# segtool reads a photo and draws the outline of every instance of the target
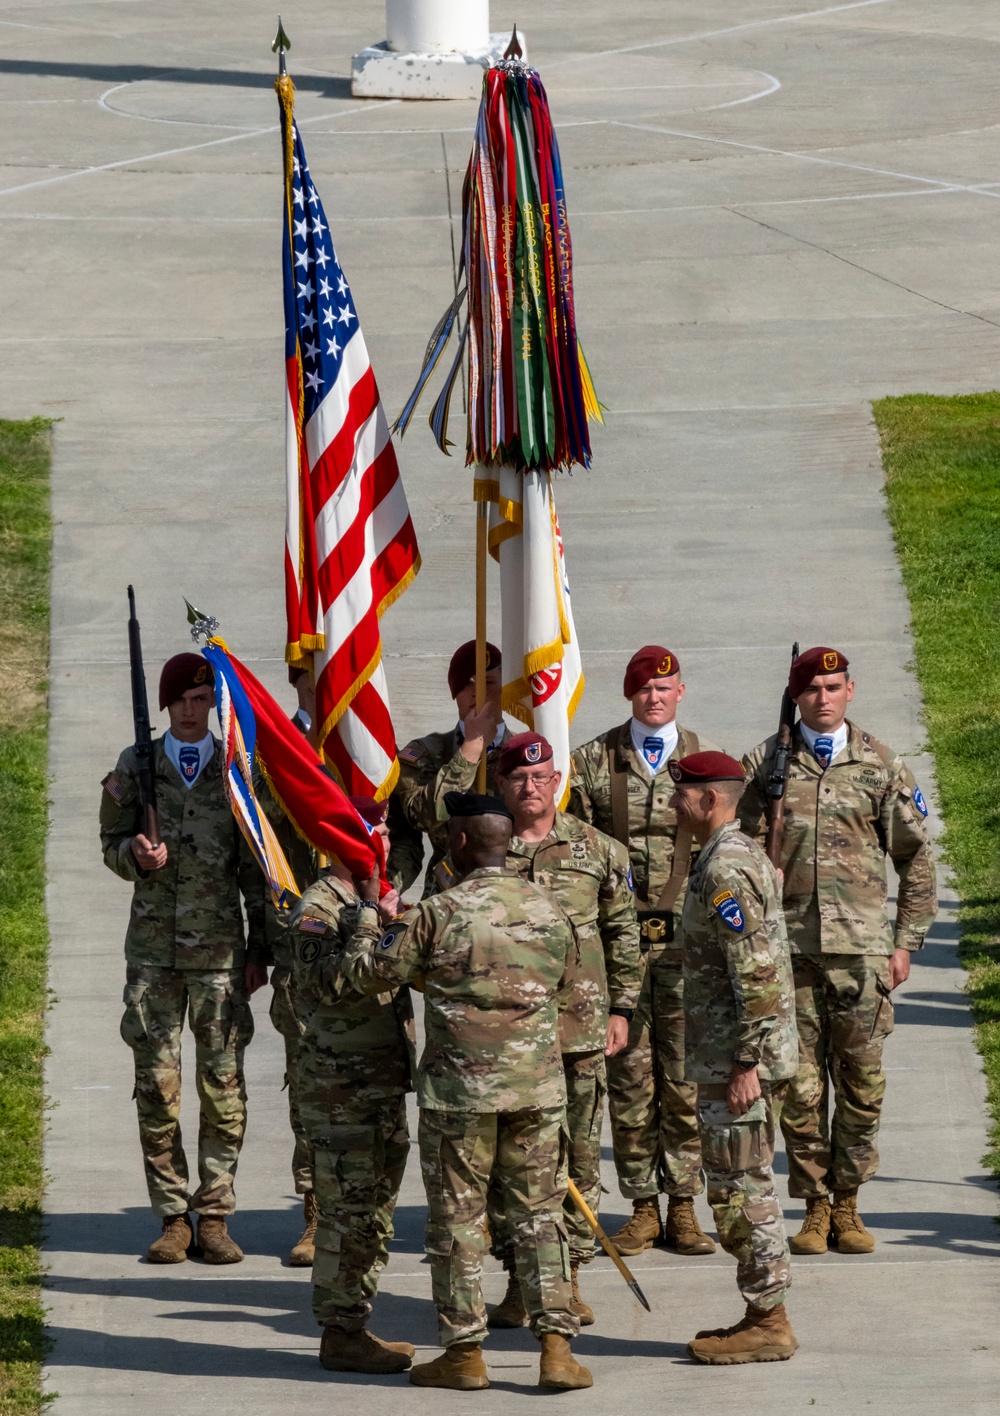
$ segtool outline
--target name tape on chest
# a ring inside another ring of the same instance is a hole
[[[745,924],[743,912],[737,900],[732,891],[725,890],[713,897],[713,905],[722,919],[733,932],[739,934],[743,932]]]

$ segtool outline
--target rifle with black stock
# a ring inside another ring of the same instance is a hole
[[[789,773],[791,749],[791,738],[795,720],[795,705],[786,686],[781,701],[779,724],[774,758],[767,782],[769,805],[765,852],[775,868],[779,870],[784,826],[785,795]],[[792,645],[792,663],[799,656],[799,645],[797,641]]]
[[[141,644],[140,629],[135,610],[135,597],[133,587],[128,585],[129,614],[128,629],[133,714],[135,738],[134,749],[137,762],[142,814],[142,832],[153,847],[159,845],[161,840],[156,800],[154,756]]]

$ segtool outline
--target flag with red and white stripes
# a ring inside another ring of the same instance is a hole
[[[312,668],[316,685],[317,733],[324,756],[349,794],[387,797],[399,771],[381,652],[380,615],[408,585],[420,567],[416,538],[388,426],[348,283],[337,259],[322,204],[313,184],[293,112],[291,81],[278,79],[285,156],[286,217],[283,244],[284,299],[286,332],[286,459],[287,493],[286,552],[287,662]]]

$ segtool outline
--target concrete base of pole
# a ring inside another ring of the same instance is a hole
[[[357,97],[419,99],[478,99],[481,93],[483,72],[500,60],[512,37],[506,33],[490,35],[487,48],[478,52],[408,53],[392,51],[385,42],[367,47],[352,57],[352,94]],[[527,48],[524,35],[518,30],[518,40],[527,59]]]

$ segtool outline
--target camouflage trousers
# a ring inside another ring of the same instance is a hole
[[[681,960],[662,958],[648,963],[637,1009],[630,1025],[628,1047],[607,1062],[608,1098],[614,1156],[621,1194],[633,1200],[664,1194],[692,1198],[703,1191],[701,1150],[696,1109],[697,1085],[683,1081],[684,1054],[683,974]]]
[[[886,1079],[882,1064],[883,1043],[894,1027],[888,959],[880,955],[792,955],[799,1048],[798,1070],[790,1085],[779,1117],[789,1163],[789,1194],[795,1198],[813,1198],[838,1189],[855,1189],[875,1175],[879,1160],[877,1140]]]
[[[605,1058],[603,1052],[567,1054],[562,1055],[567,1094],[566,1125],[568,1136],[568,1173],[595,1216],[599,1213],[602,1190],[600,1171],[604,1101],[607,1090]],[[514,1247],[503,1201],[502,1189],[499,1179],[489,1187],[488,1214],[491,1236],[491,1251],[511,1273],[514,1265]],[[593,1257],[595,1242],[591,1229],[573,1202],[567,1198],[564,1205],[564,1219],[573,1264],[585,1264]]]
[[[123,999],[125,1007],[119,1031],[133,1052],[140,1141],[149,1196],[155,1215],[164,1218],[191,1210],[204,1215],[228,1216],[235,1208],[233,1184],[246,1123],[246,1092],[243,1071],[243,1050],[254,1034],[253,1018],[244,989],[242,970],[208,972],[129,965]],[[190,1196],[188,1164],[182,1144],[180,1121],[181,1085],[181,1034],[186,1013],[195,1042],[195,1082],[200,1102],[198,1150],[198,1189]]]
[[[760,1309],[771,1309],[783,1303],[791,1281],[790,1258],[783,1218],[773,1179],[774,1121],[772,1098],[767,1089],[747,1112],[736,1118],[730,1113],[725,1098],[725,1085],[699,1086],[698,1115],[709,1200],[723,1249],[737,1259],[737,1284],[744,1301]],[[783,1085],[773,1098],[777,1104]]]
[[[312,1272],[314,1314],[318,1323],[352,1332],[362,1329],[369,1318],[380,1275],[388,1260],[388,1248],[393,1236],[393,1214],[410,1148],[404,1092],[359,1105],[353,1113],[341,1111],[339,1124],[319,1127],[312,1131],[318,1223]]]
[[[440,1342],[445,1346],[482,1341],[487,1334],[486,1311],[481,1288],[482,1261],[487,1249],[485,1226],[488,1188],[499,1185],[516,1270],[533,1332],[577,1336],[579,1321],[570,1311],[569,1252],[563,1209],[566,1190],[566,1148],[565,1114],[561,1108],[485,1113],[421,1110],[419,1128],[420,1155],[428,1205],[425,1247],[430,1259],[433,1297],[438,1313]]]
[[[314,1189],[312,1147],[302,1120],[300,1106],[299,1056],[305,1025],[296,1006],[292,975],[289,969],[276,965],[271,978],[273,991],[269,1014],[273,1026],[283,1039],[285,1048],[285,1086],[288,1092],[289,1118],[294,1140],[292,1159],[292,1172],[295,1194],[304,1194]]]

